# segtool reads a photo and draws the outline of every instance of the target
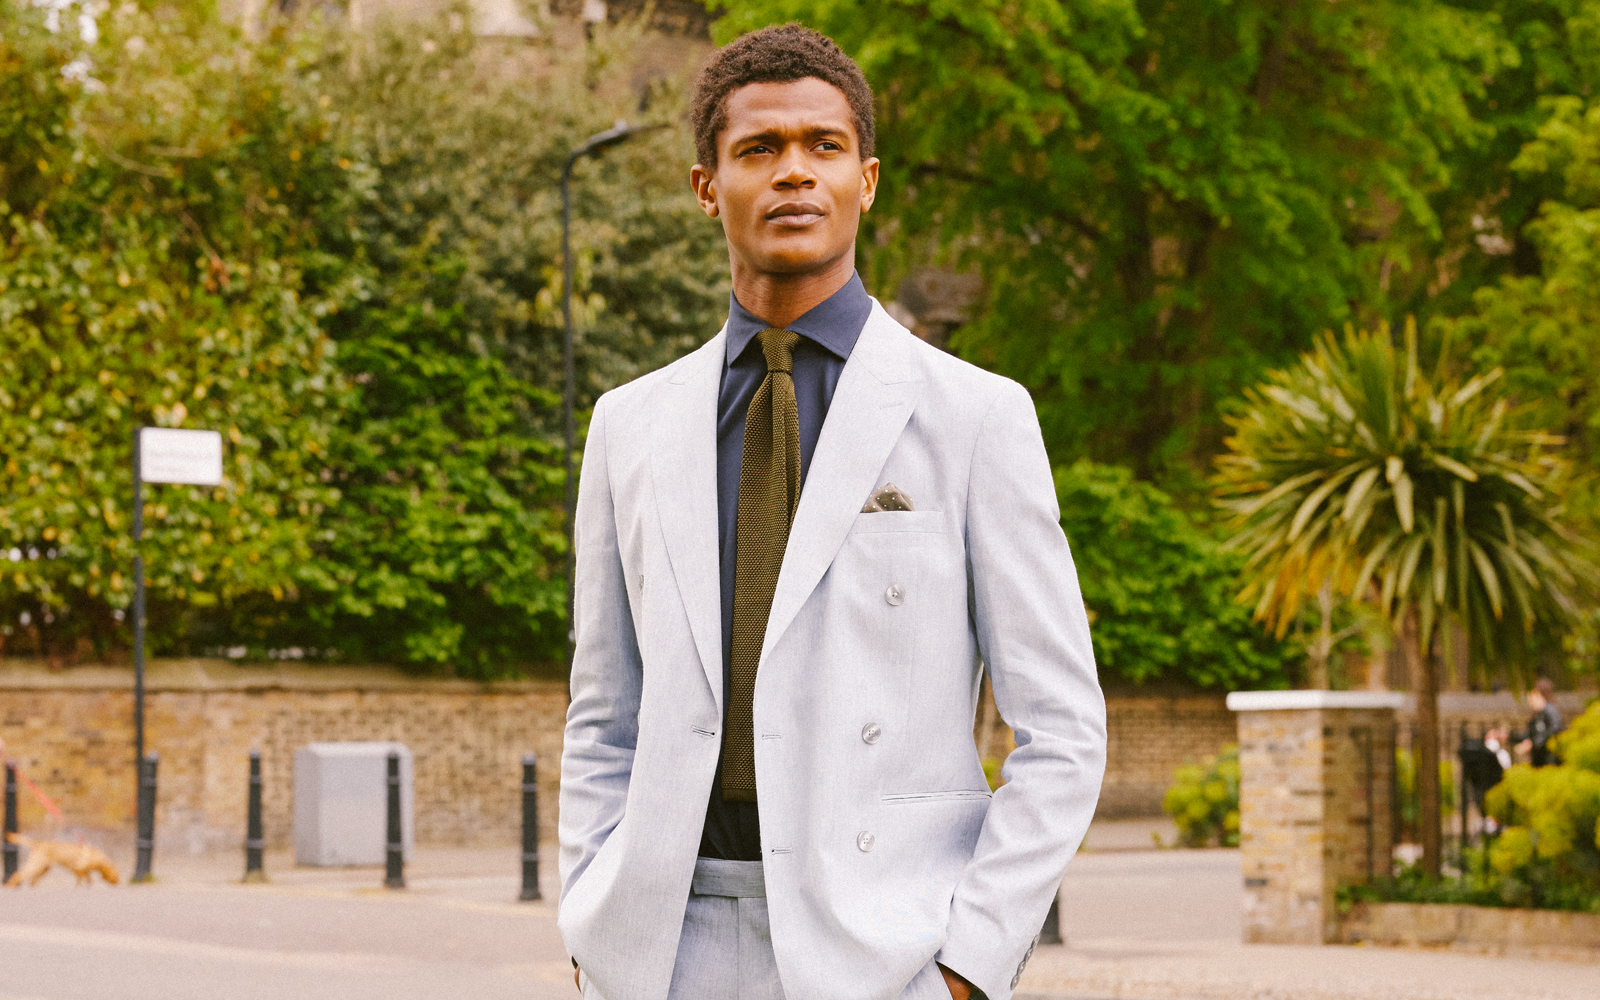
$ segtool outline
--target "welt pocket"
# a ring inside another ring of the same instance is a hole
[[[939,533],[945,531],[945,516],[943,511],[880,511],[857,514],[851,529],[852,534],[873,533],[906,532]]]
[[[886,794],[881,797],[884,804],[909,804],[931,802],[988,799],[993,796],[986,790],[946,790],[944,791],[935,791]]]

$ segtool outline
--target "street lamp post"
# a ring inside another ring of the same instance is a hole
[[[135,430],[132,455],[133,487],[132,529],[134,586],[133,601],[134,716],[137,798],[136,866],[132,882],[150,882],[150,866],[153,842],[157,755],[145,752],[145,689],[146,587],[141,545],[143,531],[144,483],[161,483],[216,487],[223,483],[222,438],[217,431],[138,426]]]
[[[569,629],[567,639],[567,661],[571,664],[575,638],[574,623],[575,566],[574,529],[576,487],[573,471],[573,455],[575,447],[575,357],[571,294],[573,279],[573,261],[570,247],[571,197],[570,189],[573,170],[579,159],[594,156],[639,134],[665,127],[661,125],[631,126],[619,120],[612,128],[592,136],[566,156],[562,168],[560,183],[562,210],[562,228],[561,247],[563,262],[562,308],[564,323],[563,350],[563,410],[566,534],[568,543],[567,570],[568,593],[567,610]]]

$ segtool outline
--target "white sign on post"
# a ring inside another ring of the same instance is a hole
[[[221,484],[223,475],[221,433],[213,431],[145,427],[140,429],[140,478],[143,482],[216,486]]]

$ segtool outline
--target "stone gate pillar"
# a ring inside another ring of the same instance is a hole
[[[1390,873],[1393,844],[1392,820],[1395,714],[1406,698],[1394,692],[1297,690],[1230,693],[1226,705],[1237,713],[1241,772],[1241,858],[1244,882],[1242,929],[1244,942],[1314,944],[1339,940],[1334,893],[1341,884],[1358,884]]]

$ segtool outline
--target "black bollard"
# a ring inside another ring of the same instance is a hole
[[[262,783],[260,750],[252,750],[249,757],[250,763],[247,808],[247,836],[245,842],[245,853],[246,865],[243,882],[267,882],[263,862],[264,839],[262,823]]]
[[[1062,944],[1063,940],[1060,933],[1059,900],[1059,889],[1057,896],[1053,898],[1038,938],[1038,944]]]
[[[522,801],[523,826],[522,839],[522,885],[519,901],[537,901],[543,899],[538,884],[539,875],[536,772],[536,755],[529,753],[523,756]]]
[[[7,761],[5,765],[4,796],[4,812],[3,833],[0,833],[0,857],[3,857],[3,874],[0,874],[0,884],[9,879],[18,870],[19,846],[10,842],[9,835],[18,833],[17,787],[15,766]]]
[[[387,758],[387,827],[386,850],[386,875],[384,886],[391,889],[405,889],[402,827],[401,820],[401,794],[400,761],[398,752],[391,750]]]
[[[141,883],[154,881],[151,871],[154,841],[154,821],[157,793],[157,773],[159,757],[156,752],[148,752],[141,765],[138,786],[137,815],[136,864],[132,882]]]

